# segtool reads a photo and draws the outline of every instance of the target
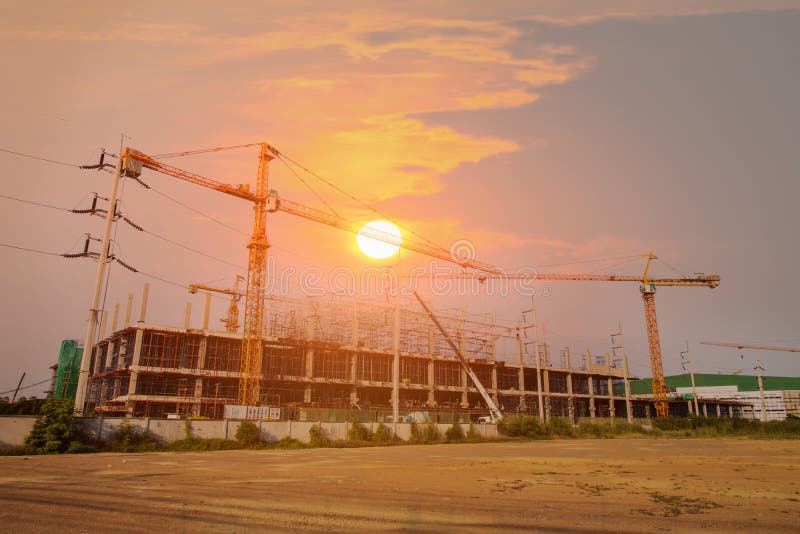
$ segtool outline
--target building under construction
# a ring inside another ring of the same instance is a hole
[[[282,417],[296,417],[311,408],[358,410],[379,418],[392,411],[394,318],[395,308],[391,305],[340,300],[272,298],[268,301],[261,372],[261,405],[282,408]],[[225,405],[236,404],[239,381],[241,334],[208,330],[208,305],[200,329],[190,328],[188,314],[183,328],[151,325],[141,321],[117,330],[94,346],[91,357],[88,401],[96,412],[110,415],[159,418],[175,414],[222,419]],[[488,316],[476,316],[453,310],[436,312],[438,317],[502,412],[571,418],[594,417],[627,417],[623,367],[607,355],[599,357],[586,353],[574,356],[567,346],[555,352],[549,345],[528,340],[525,326],[501,326]],[[399,352],[399,408],[402,412],[457,413],[462,421],[489,411],[447,341],[421,309],[405,305],[400,307]],[[634,417],[642,418],[654,413],[650,400],[631,400]],[[539,346],[539,366],[534,355]]]

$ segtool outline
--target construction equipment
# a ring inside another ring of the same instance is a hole
[[[360,232],[364,235],[439,259],[458,264],[466,269],[481,271],[477,278],[480,282],[491,279],[517,279],[563,281],[634,282],[640,283],[640,290],[643,298],[652,374],[652,385],[657,417],[665,417],[669,414],[654,297],[657,286],[705,287],[716,288],[720,282],[720,277],[714,274],[696,273],[694,277],[662,278],[650,278],[648,275],[652,260],[657,258],[652,252],[643,256],[648,258],[643,275],[583,274],[540,273],[530,274],[508,274],[499,267],[470,258],[461,258],[454,255],[451,251],[412,239],[401,239],[396,236],[374,229],[366,228],[337,216],[281,198],[276,191],[270,190],[267,200],[267,210],[271,212],[281,211],[358,234]]]
[[[668,413],[668,407],[660,343],[654,298],[657,287],[664,286],[705,287],[716,288],[720,282],[720,277],[714,274],[696,273],[694,277],[663,278],[652,278],[648,276],[652,260],[658,258],[651,252],[644,256],[647,260],[643,275],[583,274],[541,273],[529,274],[479,275],[478,280],[483,281],[494,279],[513,279],[547,281],[585,281],[608,282],[635,282],[640,283],[640,289],[643,299],[651,365],[653,395],[655,403],[657,417],[666,417]]]
[[[190,284],[188,288],[189,293],[195,294],[200,290],[208,291],[230,295],[231,299],[226,318],[221,318],[220,321],[226,326],[226,332],[235,333],[238,331],[239,323],[239,312],[238,303],[243,295],[239,290],[239,282],[244,280],[244,276],[236,275],[233,289],[222,289],[200,284]]]
[[[503,415],[491,398],[477,376],[452,339],[438,320],[418,294],[414,291],[414,296],[445,339],[464,369],[483,398],[491,414],[492,418],[495,423],[502,421]]]
[[[260,143],[246,146],[260,146],[260,154],[255,193],[250,192],[249,184],[239,185],[230,185],[195,174],[164,163],[151,156],[129,148],[124,149],[121,156],[123,163],[124,175],[138,179],[143,167],[152,170],[211,189],[252,202],[254,206],[254,221],[253,232],[247,246],[249,250],[244,321],[240,367],[240,383],[237,402],[241,405],[258,405],[260,400],[260,383],[263,346],[263,330],[266,277],[266,258],[269,245],[266,235],[266,205],[268,181],[268,162],[277,155],[277,151],[267,143]]]
[[[759,350],[772,351],[795,352],[800,352],[800,348],[792,348],[772,346],[765,346],[748,344],[738,343],[711,342],[707,341],[702,341],[699,343],[703,345],[735,348],[740,349],[746,349]]]
[[[260,146],[260,155],[255,194],[250,192],[249,185],[233,185],[224,183],[163,163],[156,158],[128,148],[122,151],[122,168],[125,175],[138,179],[143,167],[198,185],[253,202],[255,214],[253,233],[247,246],[249,251],[244,327],[242,344],[238,403],[244,405],[257,405],[260,398],[260,380],[263,345],[263,331],[266,271],[266,255],[269,245],[266,235],[266,213],[281,211],[388,243],[438,259],[457,264],[463,268],[481,272],[484,280],[490,278],[525,278],[533,280],[623,281],[640,283],[644,303],[653,378],[653,385],[657,416],[667,416],[667,406],[660,347],[654,302],[654,294],[657,286],[696,286],[717,287],[720,276],[700,274],[693,278],[648,278],[648,272],[655,255],[650,253],[643,276],[576,274],[532,274],[509,276],[500,268],[469,257],[461,257],[446,249],[409,237],[403,238],[372,228],[365,228],[360,224],[280,197],[276,191],[268,189],[268,164],[271,159],[282,156],[279,151],[267,143],[252,144],[165,155],[159,157],[182,155],[251,146]]]

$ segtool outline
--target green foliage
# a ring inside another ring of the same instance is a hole
[[[459,423],[454,423],[445,431],[445,442],[454,442],[463,441],[466,437],[464,433],[463,429]]]
[[[280,449],[301,449],[306,447],[306,445],[300,441],[289,437],[285,437],[280,440],[274,443],[268,445],[269,448]]]
[[[412,421],[410,424],[410,434],[409,441],[416,443],[422,442],[423,438],[421,433],[419,427],[416,422]]]
[[[119,427],[112,440],[105,444],[105,448],[112,451],[119,452],[146,452],[158,450],[160,446],[159,442],[148,432],[143,432],[131,425],[128,421],[124,421]]]
[[[18,415],[39,415],[47,399],[31,398],[22,397],[18,399],[13,403],[6,397],[2,397],[0,400],[0,415],[5,415],[9,416]]]
[[[549,433],[554,436],[565,437],[573,437],[574,433],[574,429],[572,423],[567,419],[560,417],[553,417],[548,422]]]
[[[309,430],[309,439],[310,437],[309,445],[312,447],[327,447],[331,445],[331,441],[324,430],[319,424],[314,424]]]
[[[597,420],[589,422],[584,422],[580,424],[575,432],[576,437],[609,438],[627,434],[648,434],[647,430],[639,424],[634,423],[632,424],[625,421],[610,421]]]
[[[503,419],[498,425],[498,431],[508,436],[515,437],[524,437],[532,439],[544,439],[550,437],[550,428],[546,425],[541,423],[537,417],[531,416],[511,416]]]
[[[355,441],[369,441],[372,437],[371,433],[367,427],[360,423],[354,422],[355,423],[350,423],[348,431],[348,439]]]
[[[427,443],[431,443],[439,441],[439,434],[438,427],[433,423],[427,423],[423,428],[422,434],[422,438],[423,442]]]
[[[390,428],[382,423],[380,423],[375,430],[373,437],[373,440],[377,442],[388,442],[393,440],[394,436]]]
[[[77,452],[80,447],[79,436],[73,424],[73,401],[49,399],[42,405],[41,416],[34,425],[30,433],[25,439],[25,444],[35,454],[47,454]]]
[[[206,451],[229,450],[236,450],[242,448],[240,443],[234,440],[229,440],[217,438],[208,439],[194,438],[188,438],[163,445],[163,450],[168,451]]]
[[[466,439],[470,441],[479,441],[483,439],[483,436],[477,431],[472,423],[470,423],[466,436]]]
[[[248,420],[240,422],[240,423],[235,435],[236,440],[244,446],[247,447],[252,447],[258,445],[262,442],[260,432],[256,424]]]

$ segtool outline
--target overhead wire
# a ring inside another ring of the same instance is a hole
[[[24,251],[42,254],[56,256],[63,256],[63,254],[35,249],[17,246],[5,243],[0,243],[0,246]]]
[[[383,213],[372,206],[356,197],[335,184],[309,169],[282,152],[278,152],[278,157],[282,159],[284,158],[335,190],[366,208],[396,225],[402,229],[438,248],[445,248],[438,245],[429,239],[410,228],[403,225],[389,216]]]
[[[43,380],[23,387],[15,388],[5,391],[0,391],[0,395],[6,394],[9,393],[13,393],[18,390],[20,391],[34,387],[45,383],[50,381],[51,379],[52,378],[48,378]]]
[[[7,153],[27,158],[70,167],[80,168],[80,165],[51,159],[33,155],[12,150],[0,147],[0,152]]]

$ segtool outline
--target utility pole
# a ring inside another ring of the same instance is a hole
[[[11,405],[15,402],[18,392],[25,377],[26,373],[27,372],[23,372],[16,388],[13,395],[11,401]]]
[[[399,385],[400,363],[400,282],[400,253],[398,249],[398,259],[396,273],[396,290],[394,310],[393,345],[393,385],[392,389],[393,425],[395,436],[397,433],[397,425],[399,417]]]
[[[693,364],[691,354],[687,339],[686,344],[686,351],[681,351],[681,355],[682,359],[685,357],[689,366],[692,388],[693,399],[694,409],[695,416],[699,416],[698,400],[697,395],[696,387],[695,378],[693,370]]]
[[[534,356],[535,360],[537,376],[537,385],[538,409],[540,421],[544,422],[545,418],[542,387],[542,378],[540,352],[538,333],[538,327],[535,302],[535,297],[531,296],[532,307],[531,311],[532,315],[532,323],[533,333],[535,352]]]
[[[95,286],[92,302],[89,311],[88,325],[84,343],[75,401],[74,410],[78,415],[83,415],[85,409],[90,363],[93,350],[94,339],[98,322],[100,309],[99,308],[106,264],[109,255],[110,237],[116,211],[118,188],[124,164],[124,154],[122,148],[123,142],[121,138],[120,151],[114,173],[112,186],[101,249],[99,255]]]
[[[614,352],[614,356],[616,356],[616,350],[619,349],[621,353],[623,361],[623,371],[626,411],[627,419],[629,423],[633,423],[633,418],[631,398],[627,355],[624,348],[624,338],[620,321],[618,325],[619,331],[617,334],[611,334],[612,348],[612,352]],[[619,345],[615,345],[615,337],[619,337]]]
[[[763,369],[760,364],[760,359],[757,359],[755,369],[757,372],[757,377],[759,389],[761,410],[761,420],[762,422],[766,421],[766,408],[764,391],[763,386],[762,373]]]

